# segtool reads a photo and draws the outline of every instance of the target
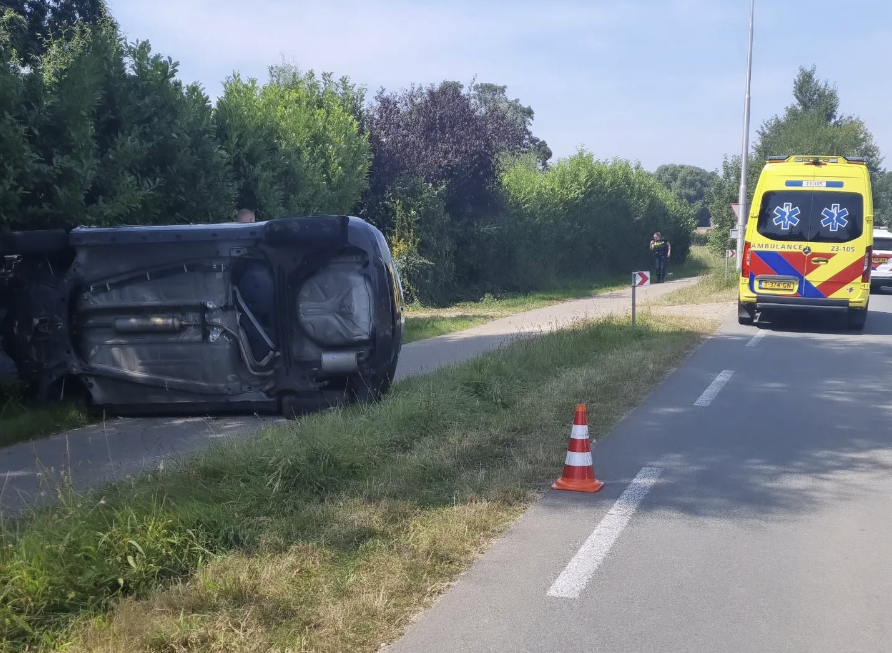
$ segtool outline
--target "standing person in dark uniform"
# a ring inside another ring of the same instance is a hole
[[[656,283],[662,283],[664,280],[666,269],[667,260],[671,257],[671,245],[667,240],[663,238],[660,232],[655,232],[650,243],[650,249],[653,253],[655,261],[655,265]]]

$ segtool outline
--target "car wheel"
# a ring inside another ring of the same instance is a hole
[[[738,302],[738,323],[742,325],[753,325],[754,317],[755,310],[753,306]]]
[[[348,388],[350,400],[357,403],[363,404],[378,401],[384,397],[390,390],[395,373],[395,360],[384,369],[379,371],[370,377],[359,375],[351,377]]]
[[[54,255],[65,251],[69,247],[68,232],[60,230],[42,230],[23,232],[0,233],[0,255],[17,255],[21,256],[34,255]]]
[[[861,310],[857,309],[850,309],[848,315],[848,327],[850,330],[859,331],[863,330],[866,322],[868,310],[866,309]]]

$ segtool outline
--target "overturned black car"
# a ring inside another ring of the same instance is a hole
[[[17,366],[18,376],[46,400],[79,394],[93,405],[118,414],[231,412],[282,412],[289,416],[348,401],[369,401],[387,392],[394,377],[404,328],[402,288],[387,243],[377,228],[353,216],[282,218],[259,223],[74,229],[0,234],[0,330],[4,350]]]

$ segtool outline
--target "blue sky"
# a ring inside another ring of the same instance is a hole
[[[581,145],[600,158],[620,157],[639,162],[650,171],[664,163],[688,163],[716,170],[725,155],[741,151],[749,0],[563,0],[531,2],[524,0],[417,0],[308,2],[280,0],[110,0],[111,10],[129,39],[148,39],[155,50],[180,62],[180,78],[200,82],[212,99],[222,92],[222,81],[236,69],[244,76],[266,80],[268,66],[287,59],[305,70],[330,71],[367,87],[370,95],[381,86],[391,89],[449,80],[492,82],[507,85],[509,95],[534,108],[534,132],[549,143],[557,157],[570,155]],[[892,91],[887,72],[892,59],[892,4],[884,0],[834,1],[756,0],[752,95],[752,131],[792,101],[792,82],[800,65],[817,65],[818,76],[837,85],[842,101],[841,112],[863,118],[892,169]]]

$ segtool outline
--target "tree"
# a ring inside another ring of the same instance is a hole
[[[272,67],[270,71],[270,81],[261,87],[255,79],[243,80],[237,73],[227,80],[215,113],[219,139],[231,158],[239,208],[252,208],[259,217],[266,219],[291,214],[347,213],[358,202],[368,183],[370,152],[367,136],[361,132],[356,116],[357,92],[345,78],[336,84],[328,75],[319,80],[312,72],[304,74],[291,67]]]
[[[881,225],[888,227],[892,227],[892,171],[884,171],[877,175],[872,185],[873,189],[875,223]]]
[[[801,67],[793,84],[794,103],[785,108],[783,116],[775,116],[763,122],[758,130],[748,165],[748,203],[752,199],[758,177],[769,155],[833,155],[866,157],[872,179],[877,183],[882,158],[870,132],[858,117],[839,115],[840,99],[836,88],[818,79],[815,66],[808,69]],[[714,181],[707,202],[715,228],[710,235],[711,247],[721,252],[728,246],[728,231],[735,221],[730,203],[737,202],[740,170],[740,155],[724,160],[720,177]]]
[[[499,150],[515,154],[533,151],[540,167],[545,168],[553,153],[545,141],[534,136],[531,129],[534,113],[531,107],[522,105],[518,99],[509,100],[507,96],[507,86],[488,83],[478,83],[471,86],[471,95],[472,101],[492,124],[490,128],[493,133],[499,134],[503,141],[497,144]]]
[[[98,173],[86,198],[91,222],[102,224],[129,222],[141,224],[212,222],[228,221],[233,213],[233,193],[227,157],[217,141],[212,108],[208,97],[197,84],[185,85],[177,79],[178,64],[168,57],[153,53],[147,40],[123,44],[124,70],[116,69],[105,90],[103,102],[97,107],[96,134],[99,159]]]
[[[834,154],[844,156],[865,156],[871,174],[878,174],[882,158],[871,134],[861,120],[856,117],[839,115],[840,100],[836,88],[823,81],[817,80],[815,66],[808,69],[801,67],[793,85],[794,104],[787,107],[783,117],[776,116],[764,122],[758,131],[754,151],[758,161],[765,161],[769,155],[816,154]]]
[[[678,164],[666,164],[657,168],[654,173],[654,178],[681,200],[691,205],[697,215],[698,227],[710,227],[710,214],[705,202],[708,191],[715,181],[717,174],[695,166]]]
[[[24,24],[20,17],[6,16],[0,25],[0,117],[0,177],[0,229],[15,218],[20,210],[20,199],[24,191],[23,185],[29,178],[36,156],[29,142],[27,130],[23,120],[22,109],[25,98],[25,78],[14,61],[15,54],[9,28]]]
[[[317,80],[314,70],[310,70],[306,72],[301,71],[296,63],[283,61],[283,63],[269,68],[270,83],[283,88],[294,88],[303,87],[312,88],[323,93],[334,93],[343,109],[347,111],[361,126],[364,121],[365,113],[364,109],[365,95],[365,89],[355,84],[346,76],[335,79],[333,74],[329,72],[323,72]]]
[[[453,219],[459,220],[471,215],[491,211],[497,206],[498,196],[496,189],[496,154],[505,143],[517,143],[517,126],[504,120],[494,120],[474,103],[471,93],[466,93],[458,82],[443,82],[439,86],[415,87],[395,93],[379,92],[369,113],[367,122],[374,160],[370,192],[367,203],[372,210],[381,211],[383,198],[400,177],[411,176],[435,186],[443,186],[447,211]],[[390,221],[388,217],[379,215],[378,221]]]
[[[466,90],[459,82],[445,81],[440,84],[388,93],[380,90],[365,118],[374,157],[369,190],[364,197],[361,215],[383,229],[399,252],[397,262],[415,297],[427,301],[441,301],[461,289],[467,290],[484,278],[481,259],[491,253],[479,243],[490,220],[502,213],[503,199],[498,174],[503,155],[516,156],[536,151],[544,163],[550,155],[542,152],[548,147],[533,137],[529,129],[533,110],[507,98],[505,87],[488,84],[473,85]]]
[[[54,41],[68,37],[76,26],[88,24],[96,24],[110,17],[104,0],[0,0],[0,15],[7,11],[22,17],[24,28],[17,36],[15,46],[22,62],[30,65],[46,52],[48,45]]]
[[[176,62],[152,53],[148,42],[126,43],[111,20],[75,26],[70,33],[49,43],[45,52],[26,69],[10,63],[2,74],[3,121],[0,130],[7,165],[0,177],[0,213],[10,229],[30,229],[95,224],[194,222],[227,220],[232,209],[227,162],[215,139],[210,102],[197,86],[184,87],[176,78]]]

